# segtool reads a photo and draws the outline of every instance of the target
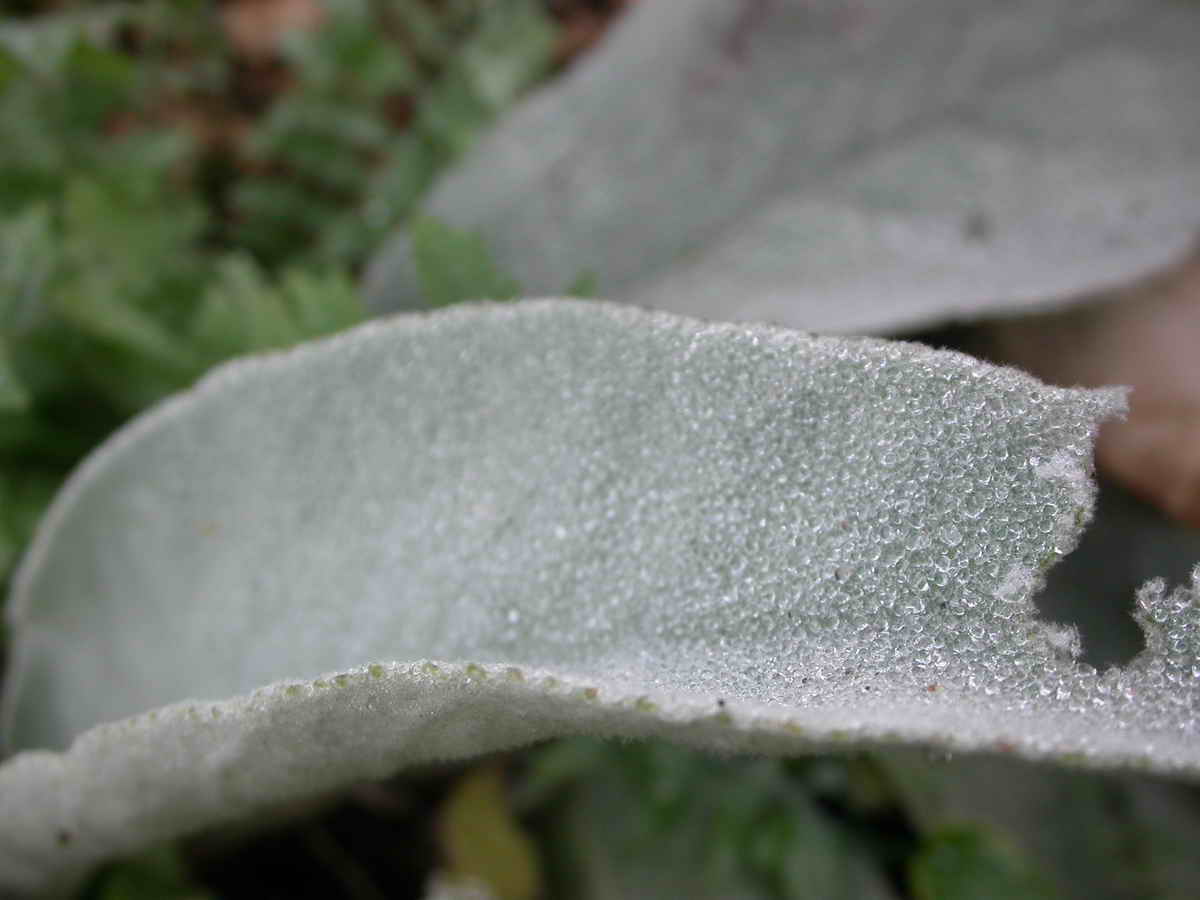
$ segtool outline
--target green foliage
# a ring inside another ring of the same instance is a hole
[[[49,502],[58,485],[57,473],[38,467],[29,467],[19,473],[6,466],[0,473],[0,572],[7,572],[15,562],[23,545],[31,534],[42,511]]]
[[[933,836],[911,864],[911,879],[914,896],[919,900],[1050,900],[1057,896],[1041,877],[1035,874],[1016,853],[988,832],[978,828],[961,826],[946,829]]]
[[[341,330],[362,320],[365,314],[354,286],[343,272],[288,268],[274,281],[248,256],[234,254],[221,260],[213,281],[204,294],[192,326],[191,335],[205,363],[210,364],[232,356],[281,348],[309,339]]]
[[[872,757],[819,757],[785,762],[755,759],[722,760],[663,744],[620,745],[592,740],[571,740],[554,743],[533,754],[514,801],[525,810],[553,807],[562,798],[578,803],[573,791],[585,784],[628,799],[618,857],[632,859],[662,851],[666,843],[688,835],[684,855],[718,883],[754,885],[765,896],[780,898],[863,896],[877,884],[854,867],[873,861],[905,876],[915,900],[1050,900],[1058,896],[1043,876],[1016,849],[982,826],[961,825],[937,829],[922,838],[904,826],[907,811]]]
[[[749,885],[764,896],[784,898],[880,896],[872,892],[881,879],[870,867],[889,857],[889,851],[867,844],[860,820],[871,813],[857,802],[864,779],[871,780],[870,767],[849,759],[819,759],[787,762],[761,759],[722,760],[661,743],[618,745],[590,740],[572,740],[556,743],[536,753],[515,798],[518,804],[532,809],[552,804],[556,795],[565,795],[571,805],[578,802],[572,787],[600,788],[601,793],[628,798],[629,807],[621,809],[623,823],[617,857],[633,861],[664,852],[669,844],[680,844],[674,849],[715,883]],[[568,856],[580,854],[582,848],[564,848]]]
[[[415,267],[425,305],[434,308],[472,300],[510,300],[522,295],[522,286],[496,263],[484,236],[478,231],[456,228],[435,217],[423,214],[412,217],[408,227]],[[580,274],[563,291],[563,296],[589,298],[595,294],[597,282],[594,272],[587,271]]]
[[[214,896],[193,883],[176,851],[169,847],[162,847],[133,859],[112,864],[97,874],[83,892],[81,900],[210,900]]]
[[[424,295],[429,306],[438,307],[464,301],[481,299],[500,300],[512,299],[520,295],[520,286],[497,268],[483,238],[476,233],[455,229],[432,217],[419,215],[410,225],[415,260]]]
[[[251,138],[252,159],[263,174],[244,179],[234,193],[234,205],[243,218],[235,231],[237,243],[274,262],[284,259],[298,247],[312,245],[321,258],[342,265],[357,267],[386,231],[410,215],[437,173],[465,152],[496,117],[549,69],[554,35],[551,23],[538,0],[478,1],[432,6],[413,0],[395,0],[377,7],[355,0],[343,0],[330,6],[330,23],[315,32],[294,34],[285,49],[300,84],[272,107]],[[408,48],[410,57],[398,53],[398,45]]]
[[[110,6],[63,12],[28,21],[0,24],[0,213],[11,214],[34,202],[55,202],[71,181],[81,178],[123,185],[142,193],[164,184],[192,147],[181,130],[150,127],[160,107],[171,98],[214,80],[206,65],[190,69],[169,68],[167,21],[172,42],[187,41],[198,49],[215,39],[208,18],[186,14],[186,3],[165,1],[137,6]],[[138,60],[113,48],[121,27],[146,29],[148,43]]]
[[[294,255],[297,247],[309,247],[331,219],[362,196],[374,161],[385,155],[396,130],[384,117],[386,101],[414,90],[419,78],[411,63],[381,29],[372,8],[363,2],[331,4],[328,21],[316,31],[292,33],[283,49],[298,85],[282,95],[256,123],[248,142],[249,173],[234,188],[231,201],[239,217],[231,233],[235,243],[274,263]],[[345,257],[363,252],[363,248],[343,247]]]
[[[587,299],[597,297],[599,286],[597,273],[592,270],[585,270],[572,283],[568,285],[565,291],[565,296]]]

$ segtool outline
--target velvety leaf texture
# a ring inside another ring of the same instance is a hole
[[[470,306],[369,324],[343,336],[228,366],[121,431],[83,465],[54,503],[18,575],[8,617],[15,637],[6,699],[6,740],[19,754],[0,767],[0,883],[17,890],[62,883],[100,858],[421,761],[464,757],[557,735],[656,736],[700,746],[784,753],[850,742],[908,742],[1189,774],[1200,772],[1197,712],[1200,609],[1195,593],[1151,583],[1138,597],[1149,648],[1128,667],[1098,673],[1073,659],[1074,634],[1036,621],[1032,598],[1042,571],[1073,546],[1092,506],[1090,443],[1098,421],[1122,409],[1121,392],[1055,389],[954,353],[872,339],[819,338],[767,326],[714,324],[595,302],[538,301]]]
[[[892,333],[935,322],[1044,305],[1129,281],[1182,257],[1200,228],[1200,53],[1200,6],[1168,0],[1018,0],[641,0],[606,43],[572,72],[523,104],[435,189],[426,210],[452,225],[481,232],[500,265],[532,293],[557,293],[582,271],[600,272],[602,295],[687,314],[783,324],[822,331]],[[421,296],[410,236],[401,233],[377,253],[366,278],[371,301],[379,310],[419,305]]]

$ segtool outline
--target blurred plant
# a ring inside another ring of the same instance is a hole
[[[215,900],[215,896],[194,884],[179,853],[170,847],[162,847],[141,855],[135,859],[106,866],[92,878],[81,894],[81,900],[145,900],[150,897],[159,900]]]
[[[248,138],[250,174],[233,191],[236,242],[271,260],[285,259],[300,246],[314,245],[322,259],[357,267],[387,230],[410,214],[436,174],[470,147],[477,135],[550,67],[555,38],[551,22],[536,0],[474,1],[432,6],[413,0],[369,4],[363,0],[341,0],[328,6],[329,19],[320,29],[290,32],[281,49],[297,83],[270,108]]]
[[[142,5],[71,8],[0,25],[0,501],[0,578],[5,578],[57,484],[78,459],[127,417],[189,384],[209,367],[230,356],[281,347],[346,327],[364,316],[351,276],[379,233],[410,213],[438,169],[468,147],[476,134],[549,67],[554,41],[550,20],[534,0],[479,0],[433,5],[417,0],[330,2],[322,28],[287,32],[280,50],[286,86],[262,98],[247,97],[247,62],[207,5],[189,0],[160,0]],[[432,227],[427,245],[432,304],[441,305],[466,235]]]
[[[559,742],[534,752],[513,796],[516,805],[554,821],[548,839],[587,885],[577,896],[613,896],[611,877],[633,894],[644,873],[677,868],[676,876],[706,884],[704,897],[730,895],[770,898],[845,898],[912,896],[920,900],[1058,896],[1019,850],[988,829],[965,825],[922,832],[915,826],[883,767],[872,756],[818,757],[791,760],[714,758],[663,744],[615,746],[586,738]],[[623,874],[599,873],[620,865]]]

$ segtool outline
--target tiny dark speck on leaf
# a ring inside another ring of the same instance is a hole
[[[964,237],[969,240],[979,242],[988,240],[993,232],[993,223],[991,217],[983,211],[977,210],[967,215],[963,221],[962,229]]]
[[[718,698],[720,699],[717,699],[717,703],[718,707],[723,708],[726,706],[726,701],[723,699]]]

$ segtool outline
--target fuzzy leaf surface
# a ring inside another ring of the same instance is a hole
[[[1138,597],[1149,649],[1128,667],[1099,674],[1072,658],[1074,635],[1036,620],[1032,597],[1044,569],[1072,547],[1091,510],[1090,445],[1098,421],[1122,408],[1121,392],[1056,389],[956,354],[871,339],[820,338],[767,326],[720,325],[593,302],[536,301],[462,307],[381,322],[292,351],[231,364],[119,432],[81,467],[54,502],[18,574],[8,614],[14,640],[5,707],[6,740],[21,753],[0,767],[0,884],[29,888],[66,878],[104,857],[422,761],[460,758],[564,734],[665,738],[707,748],[776,753],[861,742],[931,743],[962,750],[993,748],[1080,764],[1200,773],[1196,709],[1200,606],[1193,591],[1150,585]]]

